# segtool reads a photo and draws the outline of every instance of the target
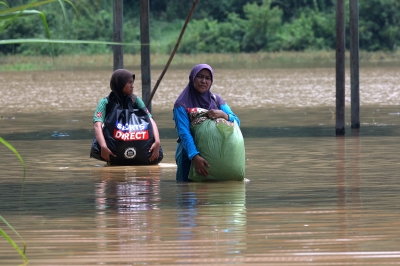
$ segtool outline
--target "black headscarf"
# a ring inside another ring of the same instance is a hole
[[[109,101],[115,102],[118,103],[123,106],[127,104],[126,103],[127,97],[130,97],[132,99],[133,103],[136,102],[136,96],[135,94],[129,95],[124,95],[123,90],[129,79],[132,78],[135,80],[135,74],[134,74],[128,70],[124,69],[118,69],[113,72],[113,73],[110,80],[110,87],[112,92],[110,93],[109,97]]]

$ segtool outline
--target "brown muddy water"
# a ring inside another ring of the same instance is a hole
[[[153,113],[160,130],[165,157],[160,166],[108,167],[88,156],[93,135],[92,116],[98,100],[108,94],[110,71],[0,72],[0,135],[18,150],[26,164],[26,178],[23,184],[23,168],[14,153],[0,144],[0,215],[10,223],[26,243],[29,265],[304,265],[400,265],[400,66],[375,66],[360,69],[361,129],[355,132],[350,129],[350,111],[346,112],[346,137],[335,137],[335,71],[331,68],[251,69],[215,69],[215,80],[212,91],[221,94],[240,118],[246,149],[246,182],[198,183],[183,184],[175,182],[174,148],[176,136],[172,119],[173,102],[188,80],[189,70],[168,70],[153,100]],[[23,263],[22,259],[6,240],[0,237],[0,265],[18,265]],[[0,227],[22,247],[23,242],[4,223]],[[136,94],[141,95],[140,71],[135,69],[137,76]],[[351,106],[348,86],[346,91],[347,109]],[[152,72],[154,85],[161,71]]]

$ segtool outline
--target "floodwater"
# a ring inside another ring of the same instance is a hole
[[[29,265],[327,265],[400,265],[400,159],[400,66],[372,66],[360,70],[361,130],[350,130],[350,89],[346,86],[346,137],[335,137],[335,70],[331,68],[249,69],[215,69],[215,79],[212,91],[221,95],[241,119],[246,151],[246,182],[175,183],[174,151],[176,135],[172,119],[173,102],[188,80],[189,70],[168,70],[153,100],[152,111],[160,131],[165,157],[159,166],[105,167],[102,162],[89,158],[90,145],[93,138],[92,117],[98,100],[109,93],[108,85],[111,71],[0,72],[0,135],[19,151],[26,165],[26,177],[23,183],[23,168],[15,153],[0,144],[0,215],[10,223],[23,240],[0,221],[0,227],[21,246],[26,242]],[[20,265],[24,261],[5,239],[0,236],[0,265]],[[136,93],[141,96],[140,70],[134,70],[137,75]],[[153,71],[153,85],[161,71]]]

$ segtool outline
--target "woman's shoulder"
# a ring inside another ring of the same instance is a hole
[[[135,101],[138,107],[138,108],[142,108],[145,107],[145,103],[144,102],[139,96],[135,95],[136,100]]]
[[[188,113],[186,109],[182,106],[178,106],[173,108],[173,116],[176,117],[184,117],[188,116]]]
[[[102,105],[103,106],[107,105],[109,101],[108,97],[104,97],[100,99],[98,103],[98,105]]]
[[[218,94],[212,93],[212,96],[217,103],[219,107],[220,104],[221,105],[226,104],[222,97]]]

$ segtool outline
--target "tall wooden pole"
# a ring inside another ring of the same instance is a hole
[[[142,84],[142,97],[145,104],[150,99],[151,87],[151,83],[150,60],[150,36],[149,31],[150,33],[149,20],[149,0],[140,0],[140,25],[141,47],[141,62]],[[151,113],[151,102],[146,106]]]
[[[123,42],[123,0],[114,0],[113,3],[113,41],[116,42]],[[114,45],[113,48],[113,68],[114,70],[124,68],[123,57],[124,52],[123,45]]]
[[[336,135],[345,135],[345,5],[344,0],[337,0],[336,3]]]
[[[351,87],[351,128],[356,129],[360,128],[360,105],[359,82],[359,15],[358,0],[350,0],[350,65]]]

